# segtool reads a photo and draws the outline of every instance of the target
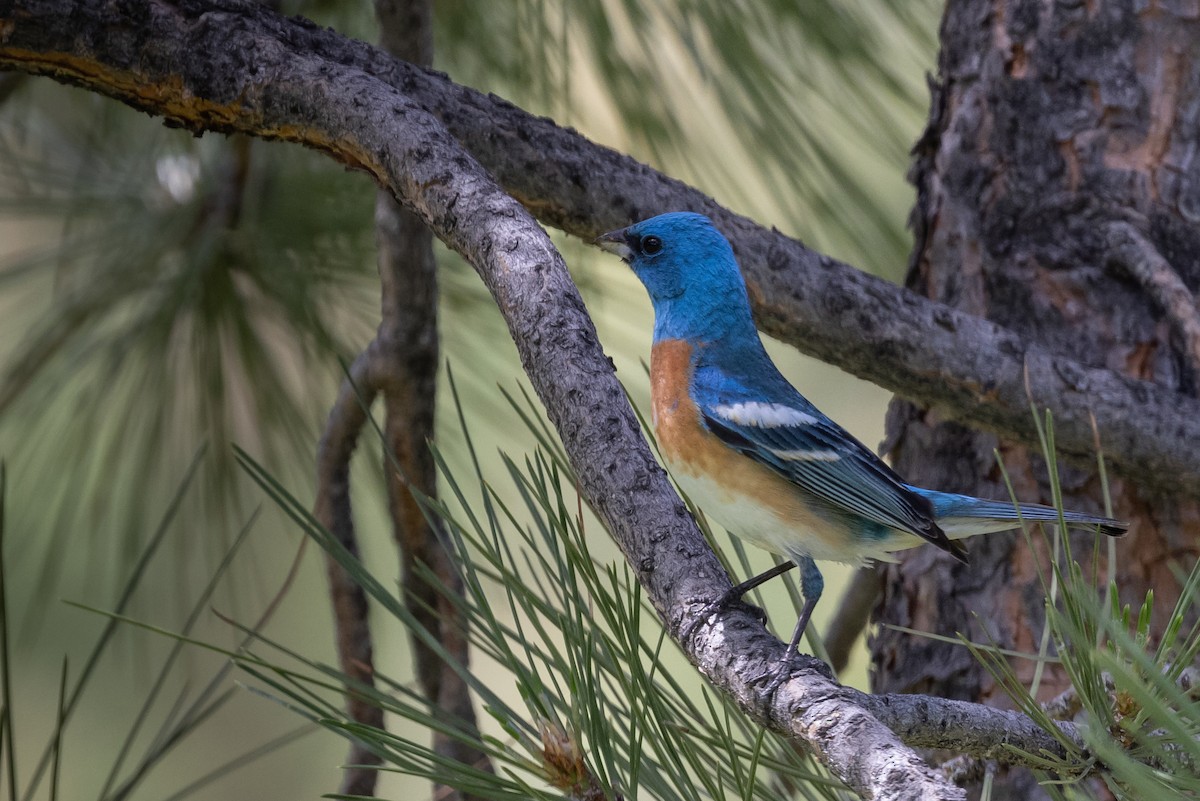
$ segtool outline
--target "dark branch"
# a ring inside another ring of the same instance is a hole
[[[870,615],[880,595],[880,573],[877,565],[858,569],[854,572],[823,638],[827,654],[834,671],[840,674],[848,664],[851,651],[869,622]]]
[[[348,552],[359,555],[350,498],[350,460],[367,417],[367,411],[378,389],[371,365],[378,357],[373,343],[353,363],[331,410],[317,453],[317,481],[314,515]],[[367,686],[374,686],[373,644],[368,617],[368,601],[365,591],[336,560],[327,557],[326,565],[334,616],[335,644],[341,670],[350,678]],[[374,794],[377,772],[373,767],[381,763],[380,757],[357,741],[352,741],[340,788],[343,794],[368,796]],[[378,728],[385,726],[382,709],[359,694],[350,692],[347,698],[347,713],[355,722]]]
[[[436,469],[428,444],[433,438],[439,356],[438,327],[438,288],[432,233],[417,216],[401,207],[387,191],[380,191],[377,198],[375,221],[382,301],[382,317],[377,339],[388,377],[381,385],[385,411],[385,467],[394,538],[399,549],[406,602],[415,619],[434,637],[455,664],[469,665],[469,626],[461,605],[452,596],[462,596],[463,582],[451,538],[426,515],[414,492],[431,498],[436,496]],[[465,681],[424,638],[413,632],[410,640],[416,675],[426,698],[461,730],[478,733],[471,693]],[[375,5],[383,47],[395,55],[422,66],[433,62],[432,0],[377,0]],[[434,730],[432,746],[436,754],[485,770],[490,764],[487,756],[466,738]],[[433,795],[441,801],[471,801],[475,798],[436,784]],[[418,567],[423,564],[437,577],[431,582]]]
[[[1030,400],[1053,411],[1058,454],[1091,467],[1096,461],[1091,415],[1097,420],[1104,449],[1117,471],[1143,486],[1200,497],[1200,451],[1190,446],[1200,435],[1200,400],[1077,359],[1079,354],[1052,353],[991,322],[935,302],[804,247],[802,243],[727,210],[697,190],[543,118],[536,117],[500,99],[453,84],[445,76],[396,63],[383,63],[355,50],[356,61],[436,113],[478,160],[543,222],[590,240],[600,233],[669,210],[693,210],[709,214],[732,241],[746,277],[759,327],[797,349],[967,424],[992,431],[1038,449],[1040,444],[1030,410]]]
[[[1194,384],[1200,377],[1200,311],[1197,307],[1197,300],[1178,272],[1148,239],[1132,224],[1121,221],[1111,223],[1105,233],[1105,240],[1110,249],[1110,262],[1139,284],[1164,314],[1178,338],[1180,351],[1185,360],[1185,371]]]

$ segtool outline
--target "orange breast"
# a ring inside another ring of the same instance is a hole
[[[677,481],[700,506],[728,530],[769,551],[793,557],[809,553],[817,558],[858,562],[845,527],[805,501],[803,493],[783,476],[726,446],[702,424],[700,412],[689,393],[692,370],[693,347],[685,341],[669,340],[655,343],[651,357],[651,385],[653,422],[660,450]]]
[[[688,392],[692,371],[691,359],[692,346],[683,340],[666,340],[654,344],[651,356],[652,419],[659,445],[665,458],[672,463],[682,466],[690,463],[705,451],[704,435],[709,434],[701,428],[699,412]]]
[[[691,358],[693,350],[689,343],[678,340],[667,340],[655,344],[651,357],[651,385],[653,422],[660,449],[674,471],[721,478],[722,483],[756,495],[768,486],[781,490],[791,485],[785,479],[726,446],[702,424],[700,412],[690,395],[689,387],[692,376]]]

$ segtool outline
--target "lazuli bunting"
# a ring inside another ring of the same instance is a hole
[[[764,349],[752,319],[746,288],[730,244],[705,215],[679,212],[661,215],[599,237],[596,244],[626,260],[649,292],[655,315],[651,361],[652,421],[662,455],[678,485],[712,517],[732,533],[799,566],[805,602],[787,652],[789,661],[823,590],[823,579],[814,558],[860,565],[876,559],[890,560],[889,552],[929,542],[966,562],[966,551],[956,539],[1018,527],[1018,519],[1057,522],[1060,512],[1049,506],[1010,503],[930,490],[909,485],[876,455],[805,399],[780,373]],[[1123,533],[1128,524],[1100,516],[1066,511],[1065,522],[1096,528],[1113,536]],[[746,591],[794,566],[787,563],[737,586],[711,606],[710,614],[739,599]],[[772,687],[783,678],[784,663]]]

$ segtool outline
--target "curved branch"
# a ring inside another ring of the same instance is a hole
[[[705,611],[707,602],[729,587],[729,580],[652,455],[557,250],[521,204],[505,193],[434,117],[393,86],[311,48],[311,37],[333,43],[336,35],[276,17],[255,4],[145,1],[45,0],[20,6],[0,0],[0,64],[87,86],[193,130],[239,131],[262,137],[303,142],[374,176],[475,267],[504,315],[528,376],[560,435],[584,496],[619,544],[659,614],[675,637]],[[778,662],[784,648],[749,612],[733,612],[708,625],[683,645],[691,661],[750,715],[807,746],[842,782],[867,797],[950,799],[964,796],[924,764],[877,716],[897,715],[903,701],[892,696],[879,700],[836,686],[817,660],[810,660],[769,701],[760,695],[754,681]],[[961,749],[960,715],[944,726],[913,727],[905,719],[892,722],[922,744]],[[916,698],[902,700],[928,716],[976,707]],[[372,52],[365,45],[339,42],[352,53]],[[980,716],[1008,715],[978,707]]]
[[[1095,457],[1089,414],[1095,416],[1115,470],[1142,484],[1200,497],[1200,452],[1189,444],[1200,440],[1200,400],[1048,351],[995,324],[929,300],[804,247],[802,243],[727,210],[697,190],[493,96],[454,84],[446,76],[401,62],[376,49],[301,20],[291,21],[232,0],[208,2],[188,0],[179,4],[180,12],[198,20],[206,14],[231,14],[287,48],[383,81],[435,114],[505,188],[544,222],[585,238],[663,211],[688,209],[709,213],[733,242],[744,270],[760,327],[798,349],[963,421],[1038,448],[1039,441],[1029,408],[1029,397],[1054,411],[1057,448],[1062,456],[1091,464]],[[39,42],[6,35],[0,66],[58,76],[63,81],[104,87],[105,92],[140,108],[153,108],[172,124],[226,131],[240,129],[226,95],[178,97],[130,84],[112,69],[133,63],[85,64],[71,50],[105,43],[74,39],[69,17],[53,4],[38,14],[41,37],[63,60],[32,63]],[[118,32],[129,59],[142,47],[154,59],[158,49],[133,29]],[[371,166],[346,148],[312,141],[349,165],[370,170]],[[214,56],[222,71],[242,69],[244,58],[225,49]],[[21,2],[0,2],[0,25],[17,19]],[[259,129],[255,135],[302,141],[303,131]],[[141,30],[150,31],[156,21],[153,13]]]
[[[377,357],[374,342],[353,362],[333,404],[317,453],[317,482],[314,516],[349,553],[359,555],[351,506],[349,477],[351,457],[367,417],[367,411],[378,390],[372,375],[372,363]],[[326,556],[326,565],[334,616],[336,650],[341,672],[364,685],[374,687],[373,643],[368,620],[368,600],[364,589],[333,558]],[[367,796],[374,792],[380,756],[356,741],[352,741],[340,788],[343,794]],[[382,708],[352,691],[347,696],[347,713],[355,722],[381,729],[385,726]]]

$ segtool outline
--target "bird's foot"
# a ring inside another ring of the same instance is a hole
[[[757,690],[761,703],[768,704],[780,686],[791,677],[796,668],[800,667],[799,652],[790,648],[787,653],[772,667],[751,679],[749,683],[754,684],[767,679],[765,686]]]
[[[757,618],[761,624],[765,625],[767,618],[765,611],[761,608],[743,600],[740,593],[736,592],[734,588],[706,605],[681,633],[681,640],[685,642],[689,640],[701,626],[710,620],[716,615],[735,609],[747,612]]]

